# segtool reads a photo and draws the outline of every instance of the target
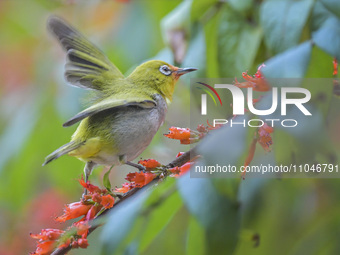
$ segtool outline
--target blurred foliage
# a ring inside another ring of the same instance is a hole
[[[264,74],[270,78],[332,78],[332,58],[340,59],[340,4],[334,0],[291,0],[279,1],[231,0],[227,1],[209,0],[164,0],[88,1],[0,0],[0,175],[0,254],[23,254],[34,250],[35,243],[29,237],[29,232],[39,232],[41,228],[62,227],[53,222],[53,217],[60,214],[64,204],[79,198],[81,190],[76,181],[82,173],[83,163],[66,156],[42,169],[41,164],[46,155],[68,141],[75,128],[64,129],[60,126],[64,121],[82,108],[83,91],[65,85],[63,78],[64,53],[47,33],[45,26],[49,15],[56,14],[65,18],[99,46],[124,73],[129,73],[135,66],[148,59],[156,58],[182,66],[192,66],[200,68],[195,77],[240,77],[244,70],[254,74],[259,64],[266,63]],[[186,176],[177,180],[169,180],[124,202],[110,213],[107,224],[89,237],[90,247],[85,250],[74,250],[73,254],[108,254],[323,254],[339,254],[340,193],[339,180],[335,179],[223,179],[193,179]],[[312,94],[311,107],[316,107],[321,117],[313,125],[318,128],[298,129],[295,133],[282,130],[274,131],[274,150],[268,154],[257,152],[254,163],[269,159],[279,164],[303,160],[312,163],[316,160],[338,163],[340,143],[338,111],[340,104],[333,92],[333,83],[308,88]],[[189,77],[183,77],[177,88],[164,125],[141,157],[155,158],[164,163],[170,162],[178,152],[188,150],[188,146],[181,146],[161,135],[170,126],[189,126]],[[208,163],[219,160],[237,165],[242,163],[251,140],[251,130],[226,129],[222,128],[198,147]],[[112,186],[122,184],[124,175],[130,170],[127,166],[111,171]],[[97,169],[91,177],[92,181],[100,184],[104,171]]]

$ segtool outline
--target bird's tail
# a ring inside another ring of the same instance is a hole
[[[63,155],[68,153],[76,149],[82,145],[83,144],[78,142],[72,141],[71,142],[64,145],[59,148],[53,152],[45,158],[45,163],[44,161],[43,166],[58,158]]]

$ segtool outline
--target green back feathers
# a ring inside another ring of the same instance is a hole
[[[48,21],[48,28],[57,39],[63,48],[67,53],[68,60],[66,65],[65,76],[68,82],[75,86],[94,90],[94,104],[65,122],[63,126],[70,126],[90,116],[98,113],[102,111],[118,107],[123,107],[133,105],[143,108],[151,108],[156,106],[156,102],[152,99],[154,94],[160,94],[165,98],[171,100],[174,88],[175,80],[171,75],[165,75],[160,72],[160,67],[168,64],[162,61],[154,60],[146,62],[136,68],[130,76],[125,78],[115,65],[111,63],[105,55],[94,45],[86,39],[83,35],[70,25],[58,17],[52,16]]]
[[[58,40],[67,53],[67,61],[65,74],[66,80],[74,86],[98,90],[102,90],[106,87],[112,84],[115,79],[124,79],[123,75],[114,64],[112,64],[104,54],[94,45],[86,39],[83,35],[70,25],[58,17],[52,16],[48,21],[48,28]]]

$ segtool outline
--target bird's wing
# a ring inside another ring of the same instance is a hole
[[[143,108],[152,108],[156,106],[158,104],[150,97],[146,97],[144,98],[119,99],[109,98],[108,98],[97,103],[79,113],[73,117],[63,124],[64,127],[70,126],[84,119],[85,118],[103,111],[115,108],[122,107],[133,106],[137,106]]]
[[[106,56],[94,45],[86,39],[83,35],[70,25],[58,17],[52,16],[48,21],[48,28],[58,40],[67,53],[68,63],[67,61],[65,74],[66,80],[74,86],[98,90],[102,90],[106,85],[111,83],[114,79],[125,78],[119,70],[114,64],[110,62]]]

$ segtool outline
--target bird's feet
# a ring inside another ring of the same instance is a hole
[[[83,194],[82,195],[82,199],[80,200],[85,201],[86,200],[87,190],[85,187]]]

